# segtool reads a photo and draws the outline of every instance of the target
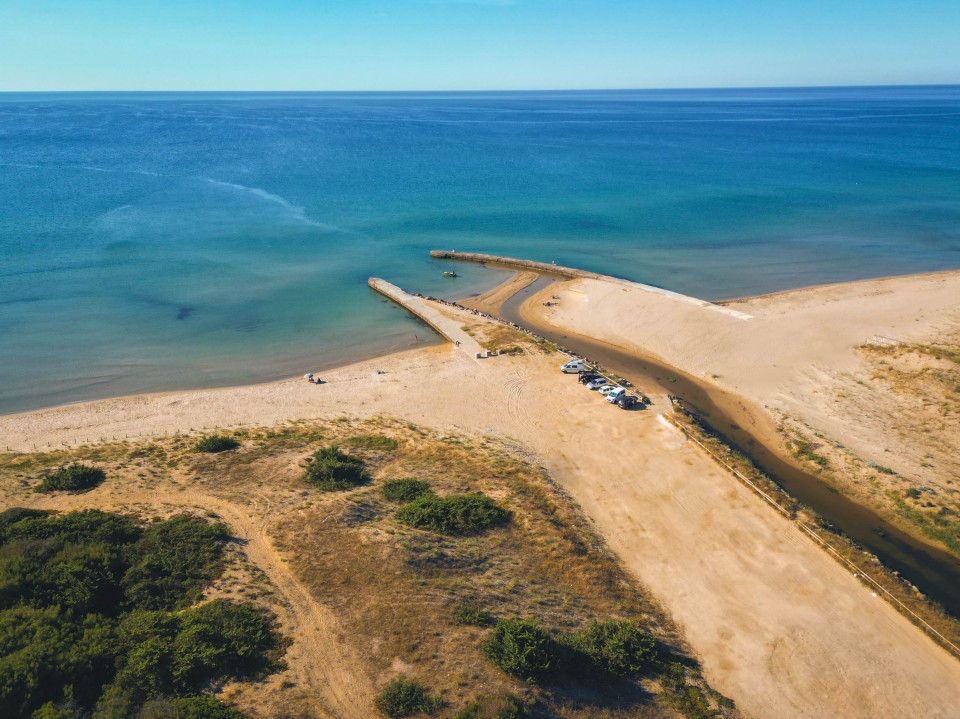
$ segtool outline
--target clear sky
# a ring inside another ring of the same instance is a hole
[[[626,88],[877,84],[960,84],[960,0],[493,0],[0,0],[0,90],[376,90]]]

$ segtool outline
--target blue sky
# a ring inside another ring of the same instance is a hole
[[[380,90],[622,88],[960,83],[960,0],[664,0],[657,3],[625,0],[0,0],[0,90]]]

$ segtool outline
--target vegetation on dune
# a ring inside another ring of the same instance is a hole
[[[44,476],[38,489],[42,492],[63,491],[80,491],[92,488],[103,482],[106,477],[105,473],[102,469],[80,463],[72,463],[72,464],[60,467],[51,473]]]
[[[3,717],[45,719],[92,717],[99,719],[182,717],[232,719],[240,715],[209,697],[195,696],[212,682],[243,676],[259,676],[276,665],[281,648],[271,617],[250,606],[218,599],[192,608],[205,585],[220,572],[227,535],[224,526],[181,515],[143,527],[124,516],[93,510],[56,515],[35,510],[13,509],[0,514],[0,713]]]
[[[400,661],[410,674],[383,696],[377,715],[429,712],[458,719],[524,719],[535,715],[583,719],[735,716],[691,664],[670,665],[670,656],[683,662],[684,642],[661,611],[624,573],[577,507],[541,472],[494,438],[434,433],[398,420],[340,418],[326,422],[306,421],[230,433],[246,448],[233,462],[213,462],[194,451],[196,437],[180,434],[143,443],[110,444],[33,454],[0,454],[0,472],[23,503],[31,500],[33,476],[72,461],[97,463],[118,480],[110,501],[137,506],[147,494],[186,474],[199,494],[230,503],[262,495],[264,528],[305,589],[335,612],[365,669],[390,682]],[[46,719],[239,719],[240,715],[206,693],[240,673],[254,677],[271,670],[283,652],[270,616],[228,599],[197,606],[198,596],[245,597],[289,617],[274,585],[249,562],[226,562],[224,527],[184,516],[147,524],[106,512],[49,513],[22,509],[0,514],[0,716]],[[313,716],[318,700],[305,682],[284,680],[253,687],[241,684],[225,687],[231,702],[265,716]],[[307,462],[324,487],[356,491],[306,492],[295,463],[324,445]],[[17,671],[38,688],[25,707],[7,711]],[[645,665],[648,630],[656,636],[657,656]],[[535,632],[505,631],[514,622],[533,624]],[[8,563],[27,544],[43,549]],[[409,523],[397,517],[414,504]],[[28,657],[24,647],[44,648],[53,646]]]
[[[433,494],[424,494],[397,510],[396,515],[397,519],[413,527],[450,535],[470,535],[479,533],[489,528],[505,524],[510,520],[510,513],[499,506],[488,497],[480,493],[440,497]]]
[[[597,622],[593,620],[585,630],[572,633],[563,638],[563,643],[589,661],[595,669],[621,677],[631,677],[641,675],[655,663],[658,657],[655,639],[650,633],[642,629],[635,620]]]
[[[559,658],[557,647],[548,634],[535,621],[514,619],[505,619],[497,622],[491,635],[483,645],[484,654],[498,667],[507,673],[525,680],[534,680],[545,677],[547,673],[556,668]]]
[[[241,446],[237,440],[231,437],[220,434],[212,434],[202,438],[194,445],[194,451],[201,453],[218,453],[236,449]]]
[[[322,491],[335,491],[352,489],[368,482],[370,478],[361,459],[344,453],[336,446],[328,446],[317,450],[307,461],[304,477],[306,481]]]
[[[409,478],[391,480],[383,483],[380,490],[383,497],[391,501],[400,502],[409,502],[423,495],[433,493],[429,483],[423,481]]]
[[[434,714],[442,705],[441,700],[430,693],[428,689],[418,682],[401,678],[392,681],[381,691],[376,700],[376,708],[383,714],[391,719],[400,719],[417,714]]]
[[[474,601],[469,601],[458,604],[455,608],[453,615],[454,621],[462,625],[485,626],[489,624],[493,616],[478,603]]]
[[[398,443],[395,439],[382,435],[358,435],[345,440],[348,445],[362,449],[384,451],[389,451],[397,449]]]

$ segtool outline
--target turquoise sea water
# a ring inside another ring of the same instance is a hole
[[[0,94],[0,413],[131,392],[264,381],[412,345],[431,333],[366,289],[366,277],[377,274],[412,290],[457,297],[497,282],[498,274],[467,265],[453,282],[426,255],[431,247],[483,251],[580,266],[715,299],[835,281],[960,267],[960,87],[764,90],[434,94]]]

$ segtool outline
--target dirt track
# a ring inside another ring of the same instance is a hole
[[[268,535],[266,518],[270,516],[270,508],[253,503],[257,519],[251,509],[209,494],[191,490],[178,491],[168,486],[150,490],[113,486],[75,496],[46,496],[33,503],[34,507],[62,510],[95,508],[104,510],[127,511],[134,505],[157,507],[165,504],[180,509],[194,508],[215,513],[230,527],[231,533],[243,546],[244,553],[268,578],[282,599],[289,616],[284,619],[293,626],[292,641],[285,658],[298,684],[309,689],[312,708],[319,715],[335,718],[368,719],[375,714],[373,707],[374,688],[364,666],[341,636],[336,619],[326,607],[317,602],[297,580],[282,557],[276,552]]]

